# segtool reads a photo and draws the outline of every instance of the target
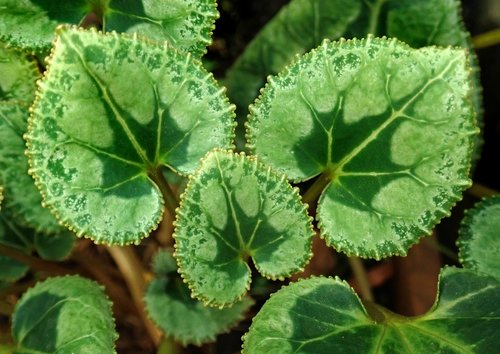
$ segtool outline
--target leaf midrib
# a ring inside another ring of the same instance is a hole
[[[119,123],[136,152],[139,156],[144,164],[147,170],[152,170],[153,167],[144,150],[136,139],[126,121],[122,116],[111,95],[109,94],[107,89],[100,80],[87,65],[81,52],[72,42],[68,35],[62,31],[61,36],[77,55],[82,66],[96,84],[100,91],[104,99],[104,101],[113,112],[116,120]]]

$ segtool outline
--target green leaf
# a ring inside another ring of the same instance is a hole
[[[29,267],[22,263],[4,255],[0,255],[0,282],[14,282],[23,277],[29,271]]]
[[[92,10],[91,3],[95,1],[79,0],[66,1],[38,0],[0,0],[0,39],[14,46],[39,53],[47,53],[54,38],[54,31],[57,26],[62,23],[79,24],[87,15]]]
[[[325,278],[311,278],[285,287],[273,295],[254,318],[249,331],[244,337],[243,350],[244,354],[263,353],[285,353],[307,354],[343,352],[372,353],[491,353],[500,348],[500,341],[497,330],[500,325],[500,310],[497,305],[500,300],[500,282],[493,278],[479,275],[471,271],[453,268],[446,268],[441,271],[438,297],[434,306],[426,315],[413,318],[405,318],[373,304],[368,312],[352,289],[344,282],[337,279]]]
[[[57,26],[61,24],[70,24],[79,25],[89,13],[93,12],[99,20],[103,16],[103,31],[136,32],[162,42],[166,40],[179,49],[190,52],[194,55],[200,57],[206,52],[206,46],[210,44],[215,21],[218,17],[217,5],[215,0],[171,0],[167,1],[129,0],[76,0],[61,2],[55,2],[51,0],[0,0],[0,39],[7,42],[11,45],[41,53],[48,52]]]
[[[41,258],[48,260],[57,261],[61,261],[65,259],[69,256],[74,245],[76,240],[76,236],[72,233],[66,230],[56,234],[47,234],[35,233],[34,238],[34,246],[37,252]]]
[[[292,0],[289,5],[283,7],[277,15],[265,26],[247,46],[243,53],[229,70],[225,81],[231,101],[235,103],[239,108],[246,108],[258,94],[258,90],[264,85],[267,75],[277,73],[298,54],[302,54],[319,45],[324,38],[338,39],[346,34],[349,26],[360,14],[362,7],[362,0]]]
[[[476,204],[473,209],[468,210],[460,228],[457,244],[459,248],[459,258],[464,267],[499,278],[500,278],[500,196],[495,196],[484,200]]]
[[[160,41],[166,40],[177,48],[190,53],[200,58],[206,51],[206,47],[211,43],[215,20],[219,17],[216,0],[174,0],[164,1],[110,0],[105,10],[104,29],[108,31],[115,30],[119,32],[137,32],[141,34]]]
[[[115,330],[111,309],[111,304],[105,294],[102,287],[90,280],[76,276],[55,277],[41,282],[25,293],[16,305],[12,320],[12,335],[18,346],[17,353],[115,353],[114,343],[118,336]]]
[[[416,50],[394,39],[368,37],[362,40],[328,42],[297,60],[276,77],[271,77],[262,94],[251,109],[248,127],[249,148],[264,162],[279,170],[295,181],[304,181],[320,175],[312,190],[316,197],[323,189],[318,208],[318,216],[322,237],[339,251],[364,257],[379,258],[394,254],[401,255],[424,234],[428,233],[443,216],[448,215],[452,205],[461,198],[461,192],[470,184],[468,176],[473,139],[477,131],[474,121],[474,111],[469,101],[470,85],[466,51],[459,49],[429,47]]]
[[[284,176],[277,174],[255,160],[246,156],[215,150],[204,158],[199,169],[189,182],[178,210],[174,237],[176,241],[176,256],[180,273],[190,286],[193,296],[208,305],[221,307],[229,305],[242,298],[250,286],[251,274],[247,260],[251,257],[255,266],[260,273],[269,278],[282,279],[302,269],[311,257],[311,245],[313,233],[310,219],[297,191],[288,184]]]
[[[191,344],[200,345],[207,342],[214,341],[216,335],[227,331],[243,318],[244,313],[249,309],[253,302],[250,298],[246,297],[241,301],[226,309],[219,309],[206,307],[200,302],[191,298],[189,289],[175,273],[175,267],[172,271],[168,271],[166,276],[158,274],[156,278],[149,284],[145,298],[146,307],[151,318],[165,333],[184,345]],[[170,252],[164,252],[160,251],[155,258],[155,264],[162,263],[176,264]]]
[[[25,55],[11,48],[7,48],[2,44],[0,44],[0,100],[16,100],[25,102],[27,104],[31,104],[34,98],[35,88],[35,82],[40,76],[36,66],[36,63]]]
[[[325,37],[334,41],[341,38],[366,37],[369,33],[380,36],[385,35],[398,38],[415,47],[420,47],[429,45],[460,46],[470,48],[470,36],[464,28],[460,13],[460,3],[456,0],[293,0],[285,7],[256,35],[236,62],[227,72],[226,84],[230,98],[241,109],[246,108],[258,94],[258,90],[265,82],[266,75],[279,73],[296,55],[304,53],[319,45]]]
[[[52,215],[48,209],[42,207],[42,198],[39,191],[36,187],[34,181],[28,173],[29,166],[27,157],[25,155],[25,143],[23,139],[23,135],[27,129],[28,109],[21,104],[6,102],[0,104],[0,182],[4,187],[4,194],[5,196],[4,207],[10,210],[14,215],[16,222],[24,226],[33,228],[40,232],[53,233],[62,231],[61,227],[58,223],[56,218]]]
[[[212,76],[203,69],[198,62],[170,47],[115,33],[103,35],[94,31],[60,28],[48,71],[40,85],[27,136],[31,169],[46,203],[64,224],[81,236],[110,244],[122,244],[137,243],[158,225],[163,213],[163,198],[156,183],[163,179],[161,168],[166,166],[182,174],[192,173],[201,157],[214,147],[228,148],[232,146],[234,110]]]

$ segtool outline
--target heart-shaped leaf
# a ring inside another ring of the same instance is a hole
[[[309,202],[322,192],[318,208],[318,215],[322,236],[339,251],[364,257],[379,258],[396,254],[401,255],[424,234],[428,233],[461,196],[461,192],[469,185],[468,175],[472,145],[477,129],[474,123],[474,111],[469,101],[470,85],[466,51],[459,49],[429,47],[416,50],[394,39],[368,37],[362,40],[328,42],[299,59],[276,77],[272,77],[252,109],[248,126],[249,148],[261,159],[297,182],[320,176],[304,199]]]
[[[199,169],[189,182],[178,210],[174,237],[176,241],[176,249],[175,253],[179,267],[179,271],[192,290],[192,295],[209,305],[222,307],[233,303],[242,298],[250,286],[251,272],[246,260],[251,257],[257,270],[266,277],[282,279],[303,268],[311,256],[311,245],[313,233],[311,221],[297,191],[289,185],[284,176],[277,174],[255,160],[232,152],[215,151],[208,154],[202,161]]]
[[[50,233],[54,233],[62,231],[61,227],[58,223],[56,218],[52,215],[48,209],[42,207],[42,199],[39,191],[36,187],[33,180],[28,173],[29,166],[27,158],[24,153],[25,149],[25,142],[22,135],[27,131],[28,108],[20,104],[7,102],[5,103],[0,103],[0,184],[4,185],[5,201],[5,208],[9,209],[15,218],[16,222],[26,227],[33,228],[40,232]]]
[[[51,0],[0,0],[0,39],[6,41],[12,45],[42,53],[47,52],[54,37],[54,31],[59,24],[69,24],[80,25],[91,12],[98,17],[98,22],[102,15],[103,31],[136,32],[154,39],[161,41],[167,40],[179,49],[190,52],[196,56],[201,56],[206,52],[206,47],[211,41],[211,35],[215,21],[219,15],[217,11],[215,0],[171,0],[167,1],[127,0],[77,0],[58,2]]]
[[[50,278],[40,283],[25,293],[16,305],[12,320],[12,335],[18,346],[16,353],[115,353],[114,343],[118,336],[115,330],[111,309],[111,305],[102,288],[94,282],[77,276]]]
[[[459,258],[464,267],[472,269],[476,271],[500,278],[500,196],[495,196],[484,200],[476,204],[473,209],[468,210],[464,219],[463,219],[457,244],[459,248]]]
[[[190,297],[189,289],[176,272],[175,261],[170,252],[161,250],[155,257],[156,268],[174,268],[167,272],[157,273],[156,277],[148,287],[145,298],[146,307],[151,318],[165,333],[184,345],[191,344],[200,345],[207,342],[214,341],[216,335],[227,331],[243,318],[244,314],[254,302],[247,296],[230,308],[220,309],[206,307],[200,302]]]
[[[138,242],[157,226],[163,214],[163,199],[158,186],[163,178],[161,168],[167,166],[182,174],[191,173],[204,155],[214,147],[231,148],[234,128],[234,109],[211,75],[202,68],[200,63],[168,46],[160,45],[134,37],[115,34],[100,34],[95,31],[60,28],[47,72],[41,83],[30,121],[27,137],[31,169],[46,203],[64,224],[81,236],[91,237],[94,241],[115,244]]]
[[[303,354],[356,352],[361,353],[493,353],[500,347],[500,338],[497,330],[500,325],[500,310],[498,306],[500,299],[500,282],[491,277],[481,276],[469,270],[450,268],[446,268],[441,271],[439,286],[439,295],[433,308],[425,315],[414,318],[405,318],[373,304],[365,309],[354,291],[344,282],[337,279],[325,278],[311,278],[285,287],[273,295],[254,318],[249,331],[244,337],[243,350],[244,354],[263,353],[290,353]]]
[[[33,101],[35,93],[35,82],[40,76],[34,61],[28,59],[27,56],[11,48],[7,48],[2,44],[0,44],[0,100],[13,100],[22,101],[29,105]]]

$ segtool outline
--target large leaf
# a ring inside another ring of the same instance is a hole
[[[212,306],[224,306],[229,305],[242,298],[250,286],[251,274],[247,261],[250,257],[258,271],[268,278],[283,278],[302,269],[311,257],[311,245],[313,233],[310,218],[307,214],[305,205],[301,203],[299,194],[287,182],[284,176],[279,175],[253,159],[228,152],[216,151],[207,155],[196,174],[190,181],[182,198],[180,209],[178,210],[174,237],[176,241],[176,256],[181,274],[191,288],[193,296]]]
[[[247,297],[235,304],[231,308],[221,309],[206,307],[200,302],[190,297],[189,289],[176,272],[175,261],[169,251],[160,251],[155,257],[155,268],[163,270],[170,269],[166,272],[158,273],[148,287],[145,298],[146,307],[151,318],[165,333],[184,345],[191,344],[200,345],[205,342],[214,341],[217,334],[226,332],[238,322],[244,318],[244,314],[254,302]]]
[[[472,269],[495,277],[500,278],[500,196],[495,196],[484,200],[476,204],[473,209],[468,210],[465,218],[463,219],[457,244],[459,248],[459,258],[464,267]]]
[[[118,336],[115,330],[111,309],[111,305],[102,288],[92,281],[76,276],[51,278],[38,284],[33,288],[27,291],[17,303],[12,319],[12,335],[18,346],[16,353],[101,353],[115,353],[114,343]]]
[[[11,48],[7,48],[2,44],[0,44],[0,100],[13,100],[22,101],[30,105],[33,100],[35,92],[35,82],[40,76],[36,66],[36,63],[25,55]]]
[[[162,217],[164,201],[157,185],[162,178],[161,166],[167,166],[182,174],[192,173],[201,157],[214,147],[230,148],[233,135],[233,107],[215,81],[196,61],[170,47],[114,33],[105,35],[92,31],[60,28],[48,71],[40,86],[27,136],[32,171],[46,203],[64,224],[81,236],[89,237],[98,242],[121,244],[137,242],[155,228]]]
[[[4,185],[5,202],[4,207],[10,210],[18,223],[24,226],[33,228],[40,232],[53,233],[63,231],[57,220],[50,212],[47,208],[42,207],[42,199],[39,191],[36,187],[32,178],[28,173],[29,166],[27,157],[25,155],[25,142],[22,135],[27,131],[28,108],[21,104],[6,102],[8,103],[0,103],[0,184]]]
[[[295,55],[304,53],[319,45],[324,38],[335,40],[341,38],[364,37],[368,34],[393,36],[400,39],[415,47],[431,45],[453,45],[471,48],[469,35],[464,28],[460,12],[460,3],[456,0],[292,0],[289,5],[283,7],[280,11],[256,36],[228,72],[226,82],[231,100],[243,111],[253,100],[269,74],[276,74],[292,61]]]
[[[394,39],[379,39],[368,36],[368,39],[325,43],[317,49],[297,60],[276,77],[272,77],[252,109],[248,126],[249,148],[261,159],[297,182],[320,176],[314,187],[319,192],[324,188],[317,208],[322,236],[339,251],[366,257],[379,258],[394,254],[402,255],[424,234],[428,233],[461,197],[461,193],[469,184],[468,174],[473,140],[477,130],[474,121],[474,111],[469,101],[470,89],[466,50],[430,47],[416,50]]]
[[[215,0],[170,0],[166,1],[130,0],[76,0],[60,2],[49,0],[0,0],[0,38],[15,46],[43,53],[47,52],[54,37],[54,31],[59,24],[80,24],[88,14],[92,12],[98,16],[103,16],[103,31],[137,32],[160,41],[167,40],[181,50],[190,51],[193,55],[200,56],[204,54],[207,46],[211,41],[211,33],[214,26],[214,22],[218,17]]]
[[[414,318],[404,318],[375,305],[366,310],[353,290],[345,283],[337,279],[311,278],[288,286],[275,293],[254,318],[249,331],[244,338],[243,350],[244,354],[261,353],[288,353],[303,354],[356,352],[363,353],[494,353],[500,346],[500,338],[497,333],[500,323],[500,310],[498,306],[500,299],[500,282],[493,278],[479,275],[471,271],[453,268],[445,268],[440,275],[439,292],[435,305],[427,314]]]

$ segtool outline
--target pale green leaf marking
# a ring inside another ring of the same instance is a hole
[[[167,272],[157,273],[156,277],[149,285],[145,297],[145,302],[149,315],[158,326],[169,336],[184,345],[191,344],[200,345],[204,343],[214,341],[217,335],[228,331],[244,318],[245,313],[254,302],[247,296],[230,308],[220,309],[206,307],[200,302],[191,298],[189,289],[176,272],[175,261],[170,252],[161,250],[155,257],[155,264],[173,263],[174,267]]]
[[[310,218],[307,214],[305,205],[301,203],[297,190],[292,189],[284,177],[277,174],[253,159],[228,152],[216,151],[207,155],[196,174],[190,181],[182,198],[181,206],[178,211],[175,231],[176,249],[175,253],[179,267],[179,271],[192,290],[192,295],[209,305],[222,307],[233,303],[243,297],[250,285],[251,275],[247,260],[251,257],[257,269],[264,276],[274,279],[282,279],[303,268],[311,256],[311,244],[313,233]]]
[[[312,278],[298,282],[283,288],[270,298],[255,317],[248,333],[244,336],[243,353],[248,354],[258,353],[305,354],[346,352],[367,353],[447,353],[467,354],[495,352],[500,345],[497,328],[500,324],[500,311],[497,305],[500,300],[500,282],[491,277],[481,276],[469,270],[450,268],[444,268],[440,274],[439,292],[435,305],[427,314],[414,318],[404,318],[378,306],[371,305],[370,316],[353,290],[345,283],[338,279],[324,278]]]
[[[167,41],[179,49],[200,57],[206,52],[206,47],[211,43],[215,20],[219,17],[216,0],[174,0],[164,1],[110,0],[104,11],[104,30],[108,31],[115,30],[119,32],[136,32],[156,40]]]
[[[14,46],[41,53],[47,53],[54,38],[54,32],[57,26],[63,24],[81,25],[86,16],[93,12],[97,18],[103,17],[103,30],[136,33],[146,36],[159,41],[168,41],[178,49],[189,52],[195,56],[200,57],[206,52],[206,48],[210,43],[215,20],[219,17],[216,0],[170,0],[166,1],[132,0],[76,0],[60,2],[55,2],[51,0],[0,0],[0,38]]]
[[[249,148],[261,159],[296,181],[303,181],[321,175],[329,181],[319,201],[318,216],[323,237],[338,250],[364,257],[380,258],[393,254],[401,255],[444,216],[469,184],[468,174],[473,140],[477,133],[472,106],[469,102],[470,84],[466,52],[460,49],[442,49],[431,47],[415,50],[396,40],[370,37],[368,39],[325,43],[317,49],[297,60],[276,77],[271,77],[261,96],[251,108],[248,127]]]
[[[11,48],[7,48],[2,44],[0,44],[0,100],[13,100],[22,101],[30,105],[34,98],[35,88],[35,82],[40,76],[36,66],[36,63],[25,55]]]
[[[484,200],[476,204],[473,209],[468,210],[460,228],[457,244],[459,248],[459,258],[464,267],[486,274],[500,278],[500,196],[495,196]]]
[[[100,34],[95,31],[61,28],[50,61],[48,72],[40,83],[27,136],[31,169],[46,203],[61,221],[80,236],[91,237],[94,241],[116,244],[138,242],[157,226],[163,214],[163,199],[157,186],[149,177],[158,173],[163,165],[181,174],[192,173],[201,157],[214,147],[228,148],[232,146],[234,109],[212,76],[201,67],[200,63],[168,46],[152,43],[139,38],[115,34]]]
[[[0,182],[4,187],[4,207],[11,211],[17,223],[27,227],[33,228],[40,232],[53,233],[63,231],[55,218],[48,209],[42,207],[42,199],[39,191],[36,187],[33,180],[28,173],[29,166],[27,157],[25,155],[25,143],[22,136],[27,131],[28,109],[24,105],[10,102],[0,103]]]
[[[111,310],[111,304],[106,296],[102,287],[90,280],[76,276],[50,278],[39,283],[33,288],[27,291],[17,303],[12,321],[12,335],[18,346],[18,353],[115,353],[114,343],[118,336],[115,330],[114,321]]]

